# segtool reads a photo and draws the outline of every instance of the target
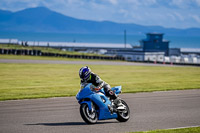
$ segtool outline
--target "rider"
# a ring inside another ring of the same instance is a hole
[[[122,105],[121,101],[117,96],[111,89],[110,85],[102,80],[98,75],[90,71],[92,70],[87,66],[84,67],[82,67],[79,72],[79,74],[81,81],[81,89],[83,89],[88,83],[92,83],[94,86],[94,90],[97,91],[102,88],[104,88],[105,95],[108,97],[109,97],[114,100],[114,104],[118,107]]]

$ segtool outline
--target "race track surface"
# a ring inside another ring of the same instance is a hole
[[[148,130],[161,129],[181,127],[196,126],[200,125],[200,90],[187,90],[183,91],[178,91],[158,92],[148,93],[126,94],[122,94],[121,96],[128,104],[130,108],[131,113],[131,117],[129,121],[124,123],[119,123],[116,119],[101,121],[94,125],[88,125],[84,123],[80,115],[79,110],[79,105],[74,97],[41,99],[27,100],[6,101],[0,102],[0,132],[3,133],[89,133],[87,132],[96,133],[123,133],[131,131],[144,131]]]
[[[86,65],[90,64],[91,65],[123,65],[127,66],[125,65],[131,66],[129,65],[140,66],[176,66],[178,65],[161,64],[145,63],[140,63],[120,61],[83,61],[79,60],[75,61],[65,60],[67,61],[59,60],[35,60],[19,59],[0,59],[0,63],[23,63],[44,64],[79,64]]]

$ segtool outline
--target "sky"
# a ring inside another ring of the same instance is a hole
[[[0,0],[0,9],[14,11],[18,11],[27,8],[37,7],[41,6],[49,8],[51,10],[64,14],[64,15],[76,18],[88,20],[103,21],[111,21],[121,23],[133,23],[143,25],[157,26],[161,26],[169,28],[180,28],[182,29],[196,27],[200,28],[200,0]]]

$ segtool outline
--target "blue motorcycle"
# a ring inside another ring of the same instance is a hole
[[[106,97],[103,88],[101,89],[97,92],[92,91],[92,85],[93,84],[89,83],[82,89],[77,93],[76,98],[78,101],[80,105],[80,113],[82,118],[85,122],[89,124],[93,124],[97,122],[97,120],[116,119],[120,122],[127,122],[130,117],[130,111],[128,106],[125,101],[121,99],[122,105],[123,106],[117,107],[116,107],[113,100],[108,97]],[[121,86],[117,86],[112,88],[113,92],[117,95],[119,95],[120,92],[121,94]]]

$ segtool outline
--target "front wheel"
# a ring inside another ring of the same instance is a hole
[[[97,113],[95,109],[96,108],[91,107],[93,108],[90,112],[88,105],[89,104],[84,103],[82,105],[81,103],[80,109],[80,113],[82,118],[85,122],[89,124],[93,124],[97,122]]]
[[[125,110],[121,111],[119,111],[117,112],[118,116],[117,120],[120,122],[125,122],[129,120],[130,116],[130,111],[128,106],[125,101],[121,100],[122,104],[125,106]]]

